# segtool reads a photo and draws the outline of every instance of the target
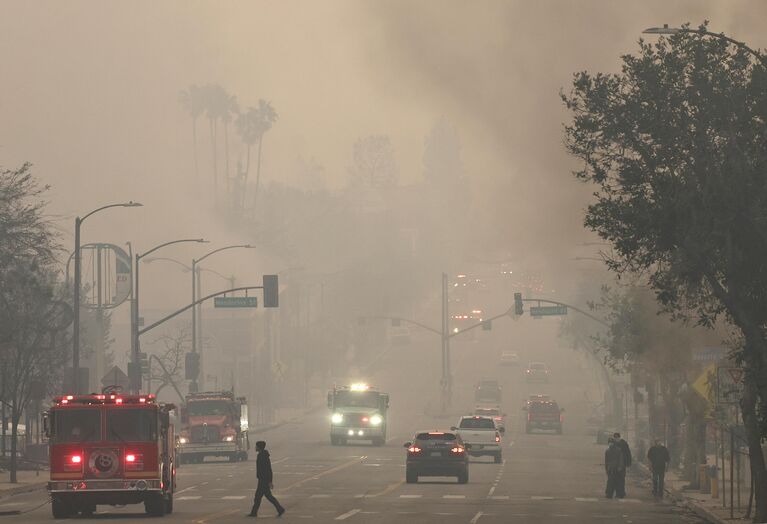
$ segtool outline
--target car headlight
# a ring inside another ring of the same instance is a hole
[[[226,442],[233,442],[234,440],[234,436],[230,435],[226,436],[224,438],[225,443]]]
[[[339,413],[334,413],[331,417],[331,422],[335,424],[340,424],[343,420],[343,415]]]
[[[188,439],[185,437],[180,437],[179,439],[179,443],[181,444],[185,444],[188,443]]]
[[[383,420],[381,416],[379,415],[372,415],[374,416],[370,417],[370,421],[371,425],[376,425],[376,426],[381,424]]]

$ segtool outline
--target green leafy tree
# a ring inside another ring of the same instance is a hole
[[[751,469],[755,477],[756,520],[767,521],[767,475],[761,443],[767,432],[767,330],[767,250],[767,125],[767,70],[744,49],[719,39],[705,39],[695,34],[679,33],[652,45],[641,41],[638,54],[623,56],[620,74],[576,73],[571,91],[562,97],[574,120],[565,129],[567,150],[584,163],[574,176],[595,186],[594,202],[588,208],[584,224],[613,245],[614,254],[607,261],[612,271],[646,275],[662,306],[679,317],[694,316],[698,322],[709,327],[722,315],[742,332],[744,342],[736,356],[745,368],[745,390],[741,405],[750,451]]]

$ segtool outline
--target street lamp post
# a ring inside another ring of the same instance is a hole
[[[205,376],[203,372],[203,361],[201,347],[198,349],[198,334],[200,339],[202,338],[201,321],[198,328],[198,315],[201,319],[201,305],[192,308],[192,353],[199,353],[199,364],[198,379],[193,379],[190,385],[190,392],[195,392],[199,390],[199,385],[198,381],[204,384]],[[197,259],[192,259],[192,303],[196,303],[198,288],[200,285],[198,264],[208,257],[225,250],[238,248],[251,249],[255,247],[248,244],[242,244],[240,245],[232,245],[219,248],[208,253]]]
[[[141,376],[140,365],[139,318],[139,287],[140,263],[141,259],[162,248],[174,244],[194,242],[197,243],[208,243],[203,239],[177,239],[160,244],[141,254],[136,253],[134,259],[135,274],[134,279],[132,308],[131,345],[131,358],[134,368],[134,372],[131,377],[131,387],[134,392],[139,392],[141,387]]]
[[[72,359],[73,369],[72,386],[74,394],[80,394],[79,373],[80,331],[80,298],[81,276],[81,255],[80,251],[81,227],[83,222],[90,216],[107,209],[117,207],[139,207],[143,204],[130,201],[126,203],[118,203],[106,205],[91,211],[82,217],[76,217],[75,222],[75,257],[73,303],[73,335],[72,339],[73,345]]]
[[[696,29],[684,28],[679,28],[669,27],[667,23],[662,27],[655,27],[646,29],[642,32],[645,34],[672,35],[681,33],[696,34],[702,36],[706,36],[723,40],[733,44],[739,48],[742,49],[756,57],[764,66],[767,66],[767,56],[749,47],[743,42],[736,40],[721,33],[714,33],[701,28]]]

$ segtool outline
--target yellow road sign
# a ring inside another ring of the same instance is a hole
[[[716,382],[716,364],[709,364],[703,371],[695,381],[693,382],[692,387],[696,392],[708,402],[712,402],[714,398],[714,390]]]

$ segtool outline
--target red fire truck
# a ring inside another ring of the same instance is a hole
[[[89,515],[94,513],[97,505],[124,505],[144,502],[146,513],[159,517],[173,511],[173,494],[176,488],[175,439],[169,413],[176,407],[171,404],[159,404],[152,395],[92,394],[55,397],[53,406],[45,416],[45,430],[50,442],[50,481],[48,485],[54,518],[65,518],[78,513]]]
[[[179,463],[202,463],[207,456],[218,457],[227,457],[230,462],[248,459],[249,444],[248,431],[248,406],[245,397],[236,397],[232,391],[207,392],[191,393],[186,396],[184,405],[181,410],[182,427],[179,440]]]

